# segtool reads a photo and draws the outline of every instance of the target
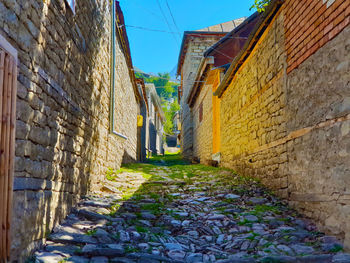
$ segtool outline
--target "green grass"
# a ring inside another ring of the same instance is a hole
[[[98,230],[94,229],[92,230],[88,230],[86,233],[86,235],[91,236],[95,235],[97,231]]]
[[[332,249],[328,250],[330,251],[328,252],[335,253],[343,251],[343,246],[336,244],[335,244]]]
[[[136,231],[140,233],[146,233],[150,231],[146,228],[141,226],[135,226]]]

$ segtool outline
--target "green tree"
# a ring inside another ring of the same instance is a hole
[[[142,73],[135,73],[136,78],[143,78],[145,81],[145,83],[152,83],[156,86],[157,93],[161,99],[162,107],[165,117],[164,129],[165,133],[169,134],[173,134],[173,119],[176,112],[180,110],[180,106],[177,99],[177,90],[179,84],[174,82],[170,81],[170,74],[166,72],[162,73],[159,73],[155,76],[148,77]]]
[[[174,130],[173,132],[174,125],[173,124],[173,119],[177,111],[178,112],[180,110],[180,106],[176,98],[172,103],[164,99],[162,101],[162,107],[166,120],[164,124],[164,129],[165,133],[169,134],[173,134]]]
[[[266,7],[268,6],[271,0],[255,0],[255,1],[251,8],[249,9],[257,9],[258,12],[264,12]]]

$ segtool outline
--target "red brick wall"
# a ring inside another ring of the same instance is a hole
[[[327,8],[327,3],[322,0],[286,0],[284,7],[286,16],[285,17],[286,47],[287,51],[288,73],[294,69],[340,32],[348,25],[350,24],[350,0],[337,0]]]

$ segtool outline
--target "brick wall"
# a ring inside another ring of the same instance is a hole
[[[338,0],[333,1],[315,0],[301,1],[287,0],[284,5],[286,17],[285,20],[286,42],[288,69],[288,73],[294,69],[325,44],[332,39],[348,25],[350,24],[350,1]]]
[[[6,1],[0,1],[0,23],[1,33],[19,52],[19,62],[15,170],[12,242],[12,259],[24,258],[68,212],[80,196],[88,192],[89,188],[98,188],[108,166],[118,169],[123,159],[129,161],[136,158],[136,125],[137,105],[124,56],[118,46],[117,55],[115,113],[116,131],[128,135],[128,140],[110,134],[109,112],[110,98],[110,56],[111,8],[105,5],[110,2],[94,0],[77,1],[75,17],[63,0],[51,1],[32,0],[24,1]]]

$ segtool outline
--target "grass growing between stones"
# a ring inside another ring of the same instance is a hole
[[[84,229],[85,235],[83,241],[98,240],[103,245],[116,242],[122,246],[123,254],[135,257],[139,251],[139,256],[144,257],[146,252],[153,258],[156,254],[162,257],[170,257],[169,253],[178,250],[186,255],[181,262],[193,262],[188,260],[196,256],[195,252],[203,256],[203,262],[215,262],[220,259],[226,259],[230,256],[239,254],[243,259],[247,259],[251,262],[274,262],[279,258],[269,257],[277,255],[298,257],[315,251],[315,254],[322,253],[321,234],[313,231],[317,229],[297,219],[299,215],[280,200],[270,191],[263,187],[259,181],[252,178],[241,176],[229,169],[212,167],[199,164],[190,164],[185,161],[177,154],[162,156],[155,156],[146,163],[140,164],[128,164],[117,170],[109,169],[106,175],[108,187],[112,186],[113,194],[107,196],[110,200],[108,207],[103,201],[92,204],[100,207],[84,207],[95,212],[83,213],[79,210],[80,215],[91,217],[97,216],[96,223],[100,224],[106,220],[105,226],[92,227],[88,230]],[[333,246],[328,253],[336,253],[342,251],[342,247]],[[95,252],[101,253],[101,248],[97,247]],[[300,245],[293,248],[296,243]],[[209,255],[213,257],[208,261]],[[102,221],[100,216],[105,216]]]

